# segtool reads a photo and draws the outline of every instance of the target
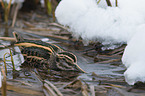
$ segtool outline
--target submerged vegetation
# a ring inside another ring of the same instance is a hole
[[[3,59],[4,57],[4,61],[2,62],[4,62],[5,70],[6,76],[7,74],[7,65],[11,67],[13,69],[13,73],[16,69],[15,68],[14,61],[12,55],[11,49],[9,47],[10,53],[5,53]],[[11,58],[11,61],[10,59],[12,66],[14,67],[12,67],[5,62],[10,60],[7,60],[6,59],[6,55],[9,54]]]

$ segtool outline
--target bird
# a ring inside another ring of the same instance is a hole
[[[24,38],[19,34],[17,32],[13,32],[13,34],[16,39],[16,43],[13,45],[18,46],[19,46],[21,50],[22,55],[24,56],[25,62],[24,61],[23,66],[25,63],[26,67],[27,65],[31,67],[31,66],[35,68],[44,67],[44,66],[48,69],[56,70],[71,71],[76,71],[82,73],[86,72],[78,66],[77,63],[77,58],[73,53],[65,51],[65,50],[54,44],[48,43],[42,41],[36,40],[29,40]]]

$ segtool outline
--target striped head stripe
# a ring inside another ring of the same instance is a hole
[[[67,52],[62,52],[57,54],[62,55],[64,55],[69,57],[74,60],[73,61],[73,62],[77,62],[77,58],[73,53]]]
[[[62,51],[64,50],[58,46],[54,44],[50,44],[52,48],[58,49]]]
[[[77,65],[77,64],[73,62],[73,59],[66,55],[61,54],[60,56],[59,54],[59,58],[65,58],[66,61],[66,58],[69,63],[70,64],[74,65],[78,68],[77,69],[84,73],[87,73],[82,69]]]
[[[59,58],[64,58],[69,62],[73,64],[74,62],[74,60],[70,57],[66,55],[60,54],[62,55],[58,55]]]

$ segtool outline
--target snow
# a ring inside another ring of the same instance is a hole
[[[136,7],[133,7],[134,3],[136,4],[136,0],[118,0],[119,4],[118,3],[119,7],[107,7],[106,8],[107,4],[103,5],[101,1],[99,4],[101,5],[97,5],[95,0],[62,0],[59,4],[55,11],[58,22],[66,26],[69,26],[71,31],[72,31],[74,36],[77,37],[81,36],[84,40],[96,40],[96,39],[102,42],[106,42],[105,43],[109,41],[110,44],[110,41],[113,45],[115,43],[126,42],[130,40],[130,39],[137,30],[136,29],[137,26],[144,23],[145,19],[145,16],[141,14],[145,13],[145,10],[142,9],[143,5],[144,2],[145,4],[145,1],[141,0],[137,1],[141,3],[140,8],[139,6],[137,10]],[[112,0],[113,3],[114,0]],[[130,3],[127,2],[131,1],[130,2]],[[126,1],[127,3],[127,4],[125,3]],[[138,10],[139,10],[141,11],[139,12]],[[100,0],[102,1],[104,0]]]
[[[139,30],[132,38],[130,41],[129,43],[128,41],[127,47],[125,49],[122,59],[123,65],[124,63],[127,68],[126,72],[124,73],[126,81],[131,85],[133,85],[135,82],[140,81],[145,82],[145,58],[144,60],[145,56],[145,43],[143,43],[145,40],[145,30],[144,32],[145,28],[145,25],[141,25],[143,26],[140,26],[138,30]]]
[[[12,0],[11,4],[16,3],[21,3],[25,1],[23,0]],[[11,1],[9,0],[2,0],[5,2],[9,3]]]
[[[117,43],[127,43],[127,46],[123,55],[122,61],[123,63],[127,68],[126,72],[124,73],[125,79],[128,84],[132,85],[138,81],[140,81],[145,82],[145,63],[144,65],[145,58],[144,60],[145,54],[145,44],[141,42],[145,41],[144,36],[145,38],[145,8],[144,3],[145,5],[145,0],[118,0],[118,7],[115,7],[115,0],[110,0],[113,6],[114,7],[108,7],[105,1],[107,0],[101,0],[101,1],[97,6],[96,0],[62,0],[57,7],[55,13],[57,19],[59,23],[65,26],[69,26],[70,30],[76,38],[81,37],[85,41],[83,42],[88,42],[91,40],[95,41],[96,40],[102,42],[102,44],[106,45],[111,44],[109,45],[114,45]]]
[[[45,3],[44,0],[40,0],[41,6],[41,7],[45,7]]]

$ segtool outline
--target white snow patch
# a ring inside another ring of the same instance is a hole
[[[18,3],[23,3],[25,1],[23,0],[12,0],[11,4]],[[2,0],[5,2],[9,3],[11,1],[9,0]]]
[[[133,85],[135,82],[140,81],[145,82],[145,42],[144,44],[145,38],[145,25],[143,25],[139,27],[138,28],[139,31],[137,32],[136,33],[128,43],[126,48],[125,49],[122,59],[123,65],[124,63],[127,68],[126,72],[123,74],[125,74],[125,78],[127,82],[131,85]]]
[[[145,13],[144,6],[145,1],[143,0],[137,0],[139,1],[133,0],[118,0],[118,3],[119,7],[105,7],[108,5],[104,4],[103,6],[103,0],[97,5],[95,0],[62,0],[59,4],[55,11],[58,22],[66,26],[69,26],[71,30],[76,37],[80,36],[85,40],[94,40],[96,39],[102,42],[106,42],[111,41],[113,45],[115,43],[125,42],[129,41],[133,34],[138,31],[136,28],[138,26],[145,23],[145,15],[142,15]],[[116,2],[113,0],[111,0],[111,2]],[[139,7],[134,7],[137,6],[137,3]]]
[[[108,7],[105,1],[107,0],[101,0],[101,1],[98,6],[96,3],[96,0],[62,0],[59,4],[55,11],[56,17],[59,23],[63,24],[65,26],[69,26],[74,36],[77,37],[81,36],[84,40],[86,42],[90,40],[96,40],[96,39],[101,42],[105,45],[110,44],[112,45],[118,43],[123,43],[123,42],[127,43],[127,46],[123,55],[122,59],[123,63],[127,68],[126,72],[124,73],[125,79],[128,83],[128,84],[133,85],[135,82],[140,81],[145,82],[145,42],[144,44],[145,38],[145,8],[144,3],[145,5],[145,0],[118,0],[118,7],[115,7],[115,3],[114,5],[115,0],[111,0],[109,1],[113,2],[113,7]]]

